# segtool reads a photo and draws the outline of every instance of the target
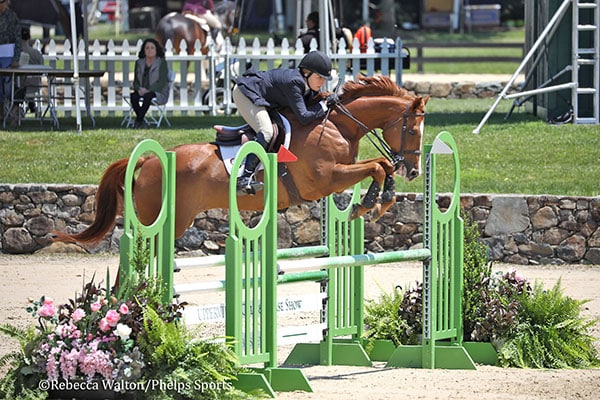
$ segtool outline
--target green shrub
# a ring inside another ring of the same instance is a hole
[[[581,317],[582,305],[588,301],[576,300],[563,295],[560,279],[551,290],[545,291],[540,283],[536,282],[532,293],[524,292],[519,296],[519,304],[517,316],[518,326],[506,334],[506,341],[499,350],[499,364],[506,367],[539,368],[588,368],[600,365],[597,351],[594,345],[595,338],[588,333],[588,329],[598,321]]]
[[[390,293],[383,292],[378,300],[367,300],[365,304],[365,328],[364,338],[368,339],[367,350],[371,349],[372,343],[376,340],[390,340],[397,346],[401,344],[415,344],[419,343],[418,338],[422,331],[421,324],[421,296],[420,285],[418,282],[419,288],[412,290],[404,291],[398,286]],[[411,309],[415,312],[410,323],[404,317]]]
[[[479,240],[480,234],[478,226],[463,211],[462,216],[465,221],[464,226],[464,251],[463,274],[464,278],[463,291],[463,304],[464,336],[465,340],[471,340],[471,334],[481,319],[481,291],[485,287],[484,280],[491,275],[492,269],[492,264],[488,263],[487,250],[487,246]]]
[[[503,272],[493,272],[491,263],[487,262],[487,247],[479,240],[480,234],[476,224],[465,217],[463,310],[464,340],[491,342],[499,353],[499,365],[532,368],[588,368],[600,365],[593,337],[587,332],[597,321],[581,317],[581,306],[586,303],[563,296],[559,280],[552,290],[546,292],[538,282],[534,288],[514,270]],[[367,329],[365,335],[369,340],[384,339],[393,341],[395,345],[404,344],[418,344],[422,328],[422,284],[418,282],[416,287],[406,291],[396,288],[392,294],[383,293],[378,300],[367,302],[365,322]]]

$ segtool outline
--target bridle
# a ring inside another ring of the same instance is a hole
[[[394,166],[394,171],[398,170],[402,162],[408,170],[409,167],[406,162],[405,155],[419,155],[422,153],[420,149],[416,150],[405,150],[404,147],[405,140],[407,135],[417,135],[416,131],[412,129],[408,130],[407,122],[408,118],[415,117],[424,116],[425,114],[421,112],[411,112],[405,111],[401,116],[385,125],[381,130],[384,132],[388,129],[396,125],[402,120],[401,141],[401,147],[398,152],[394,152],[389,145],[379,133],[375,129],[371,129],[351,114],[345,105],[337,102],[336,106],[339,111],[356,123],[365,134],[374,147]],[[330,108],[324,120],[327,120],[331,110]]]

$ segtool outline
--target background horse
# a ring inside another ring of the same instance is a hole
[[[183,40],[187,46],[187,52],[190,56],[194,54],[194,46],[197,39],[200,44],[201,52],[206,55],[208,51],[207,42],[207,38],[209,34],[197,17],[188,14],[184,15],[176,12],[172,12],[167,14],[160,19],[156,29],[155,38],[164,48],[168,40],[170,40],[176,53],[180,54],[180,45]]]
[[[345,82],[340,104],[335,107],[326,120],[302,126],[291,113],[285,113],[292,125],[292,137],[289,149],[299,157],[297,161],[286,164],[297,193],[289,190],[281,177],[278,183],[278,208],[282,209],[306,201],[316,200],[335,192],[339,193],[368,177],[372,178],[371,186],[360,205],[354,205],[353,218],[358,217],[373,209],[374,219],[379,218],[395,201],[394,172],[411,181],[419,175],[425,105],[429,98],[411,97],[387,77],[359,77],[359,82]],[[229,183],[230,179],[222,160],[218,146],[212,143],[182,144],[170,150],[176,151],[176,199],[175,222],[176,237],[180,237],[193,222],[198,213],[213,208],[228,208]],[[85,231],[74,235],[57,232],[57,240],[85,243],[97,243],[113,227],[123,193],[124,176],[129,159],[122,159],[111,164],[103,175],[98,189],[95,220]],[[155,156],[140,157],[136,165],[138,172],[133,191],[138,218],[145,225],[150,225],[156,218],[161,208],[162,170],[161,164]],[[382,129],[380,136],[389,148],[390,154],[373,159],[357,161],[360,140],[370,129]],[[241,210],[262,210],[264,197],[259,194],[254,196],[240,196],[238,204]],[[375,204],[382,186],[381,204]]]
[[[210,29],[201,17],[190,13],[183,14],[176,12],[171,12],[162,17],[158,22],[155,34],[155,38],[164,48],[168,39],[171,41],[176,52],[180,54],[180,45],[182,40],[186,42],[188,55],[193,55],[196,40],[199,40],[201,51],[204,55],[208,52],[207,39],[211,35]],[[233,33],[236,10],[235,2],[228,1],[224,1],[215,4],[215,14],[221,22],[223,29],[223,33],[228,35]],[[217,45],[220,45],[220,43],[215,38]]]

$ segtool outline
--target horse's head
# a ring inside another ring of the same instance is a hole
[[[425,106],[430,97],[419,97],[409,97],[397,100],[402,104],[398,109],[398,113],[392,114],[388,120],[380,126],[384,140],[389,145],[392,156],[393,162],[397,168],[395,172],[404,177],[409,181],[414,179],[420,175],[421,171],[421,160],[424,125]]]
[[[343,92],[340,96],[342,104],[346,104],[354,120],[361,129],[362,134],[377,128],[382,130],[383,144],[379,146],[384,155],[396,166],[396,172],[410,181],[420,175],[420,158],[422,150],[422,141],[424,129],[424,118],[425,106],[430,97],[415,97],[411,95],[404,89],[399,87],[388,77],[379,76],[371,77],[359,76],[356,81],[346,82],[343,87]],[[339,110],[343,115],[345,107],[340,106]]]

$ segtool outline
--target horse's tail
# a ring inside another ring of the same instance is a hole
[[[112,163],[107,169],[102,177],[96,193],[96,214],[93,222],[83,231],[79,233],[71,235],[64,232],[53,231],[55,237],[53,241],[72,243],[78,242],[85,245],[95,245],[113,228],[117,214],[122,208],[124,192],[124,185],[125,175],[129,159],[125,158]],[[144,158],[140,158],[136,164],[136,170],[140,168],[144,162]]]

